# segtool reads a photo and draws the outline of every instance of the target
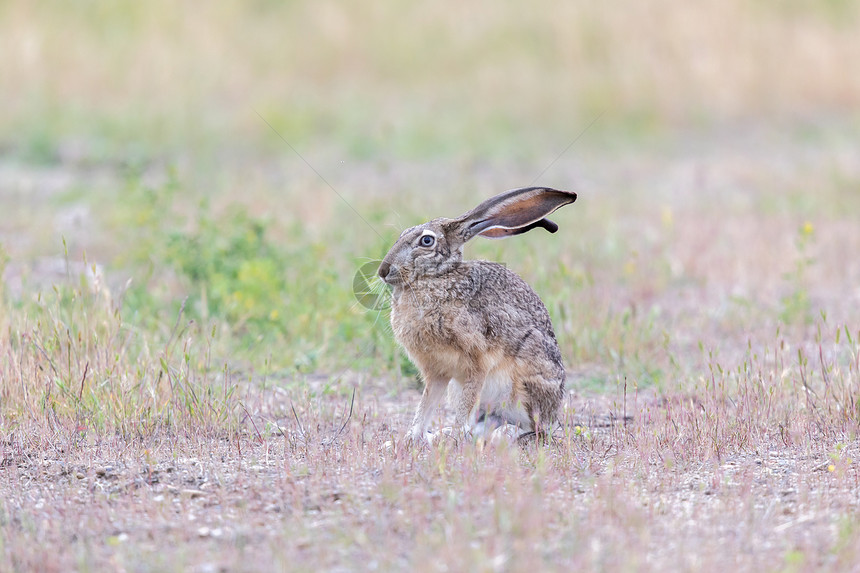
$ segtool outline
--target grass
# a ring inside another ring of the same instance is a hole
[[[584,396],[576,393],[567,401],[566,428],[552,446],[521,450],[515,446],[446,442],[428,452],[403,451],[397,446],[408,417],[400,397],[388,398],[374,384],[362,383],[350,417],[347,399],[313,397],[313,392],[251,389],[243,398],[252,414],[235,433],[210,436],[203,428],[130,435],[85,431],[59,419],[49,434],[41,425],[23,427],[7,441],[7,480],[20,486],[5,492],[3,547],[10,567],[52,570],[73,562],[84,569],[106,563],[115,568],[174,569],[201,567],[256,570],[265,563],[286,569],[338,568],[360,562],[372,568],[566,569],[572,565],[587,569],[760,567],[781,569],[850,568],[857,558],[858,533],[854,519],[857,481],[856,412],[845,406],[857,403],[857,345],[843,334],[838,345],[822,342],[822,356],[833,354],[818,368],[803,352],[799,361],[777,341],[774,351],[752,355],[733,372],[717,366],[688,393],[659,395],[641,390]],[[48,559],[36,550],[32,538],[58,548]],[[612,423],[625,413],[636,422]],[[804,397],[802,379],[815,391]]]
[[[5,3],[0,8],[1,74],[13,88],[0,94],[0,206],[0,570],[493,570],[853,570],[860,562],[858,439],[860,376],[858,132],[857,8],[852,2],[737,2],[653,6],[564,3],[533,13],[512,5],[430,6],[218,2],[207,8],[163,3]],[[406,450],[401,443],[422,384],[393,340],[384,308],[369,310],[351,293],[355,271],[382,257],[404,227],[438,216],[456,216],[495,192],[533,182],[579,191],[577,203],[554,214],[560,232],[469,244],[466,256],[502,261],[532,284],[549,308],[568,372],[563,422],[551,444],[478,443],[455,436],[430,449]]]

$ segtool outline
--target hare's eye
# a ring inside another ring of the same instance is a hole
[[[435,241],[435,238],[431,235],[424,235],[419,239],[419,244],[424,247],[429,247],[433,245]]]

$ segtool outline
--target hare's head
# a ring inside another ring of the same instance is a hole
[[[462,261],[462,251],[464,244],[472,238],[479,235],[490,238],[502,238],[526,232],[537,227],[541,227],[553,233],[558,229],[557,225],[545,217],[559,208],[576,200],[576,193],[537,187],[529,187],[505,192],[487,200],[457,219],[439,218],[405,230],[386,255],[377,272],[386,283],[393,285],[411,282],[422,277],[445,275]]]

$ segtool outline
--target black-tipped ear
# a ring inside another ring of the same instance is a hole
[[[554,233],[558,231],[558,225],[549,219],[545,218],[523,227],[510,229],[499,227],[493,227],[478,234],[481,236],[493,239],[503,238],[524,233],[538,227],[545,228],[549,233]]]
[[[453,222],[457,228],[459,237],[464,242],[478,235],[490,238],[502,238],[527,232],[540,226],[553,234],[559,227],[545,217],[561,207],[574,202],[577,197],[576,193],[540,187],[530,187],[507,191],[485,201]]]

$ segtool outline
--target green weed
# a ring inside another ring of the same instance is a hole
[[[795,241],[797,256],[793,270],[784,275],[784,279],[790,289],[790,293],[782,298],[779,317],[783,322],[791,324],[799,322],[808,324],[812,322],[812,309],[809,297],[807,283],[807,275],[810,268],[816,261],[810,253],[815,237],[815,230],[813,224],[806,221],[798,230]]]

